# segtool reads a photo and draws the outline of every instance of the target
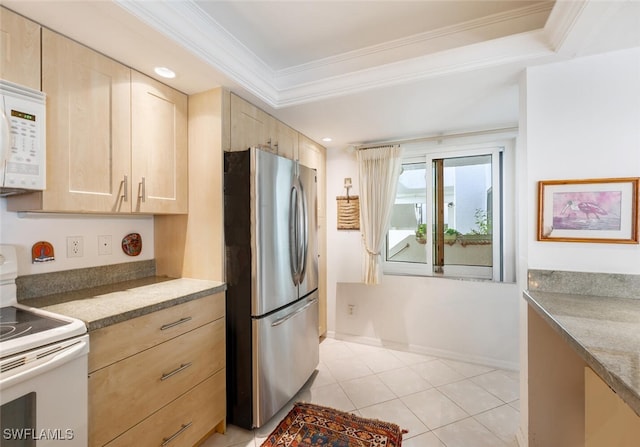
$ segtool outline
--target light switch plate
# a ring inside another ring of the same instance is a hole
[[[111,255],[112,253],[112,236],[110,235],[99,235],[98,238],[98,254],[101,255]]]

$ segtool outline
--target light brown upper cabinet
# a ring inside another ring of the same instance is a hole
[[[0,79],[6,80],[39,90],[41,82],[40,77],[41,67],[40,26],[33,22],[0,6]]]
[[[270,141],[269,136],[272,119],[270,115],[234,94],[231,94],[230,102],[231,130],[231,151],[242,151],[254,146],[270,146]]]
[[[231,151],[242,151],[251,147],[260,146],[284,157],[294,160],[298,160],[298,132],[252,104],[231,93],[230,103],[231,141]]]
[[[42,87],[47,96],[47,187],[45,191],[8,198],[8,209],[15,211],[35,210],[40,211],[90,213],[187,213],[187,97],[109,58],[54,32],[42,29]]]
[[[132,125],[131,129],[132,145],[131,152],[134,201],[132,202],[135,212],[162,214],[187,214],[188,191],[187,96],[138,72],[132,71]]]
[[[324,218],[326,215],[325,194],[326,182],[326,149],[300,133],[299,138],[299,163],[305,166],[316,169],[317,173],[317,198],[318,204],[317,209],[319,218]]]
[[[278,154],[289,159],[298,160],[299,156],[299,136],[298,132],[280,121],[274,118],[275,124],[275,130],[272,134],[272,141],[275,141],[274,145],[277,149]]]

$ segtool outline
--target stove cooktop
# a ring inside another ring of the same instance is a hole
[[[0,342],[10,340],[14,340],[18,338],[70,324],[70,322],[36,314],[27,310],[11,306],[0,308]]]

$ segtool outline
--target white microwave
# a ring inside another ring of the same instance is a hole
[[[45,134],[46,96],[42,92],[4,80],[0,80],[0,129],[1,133],[0,144],[0,195],[3,196],[46,189],[46,141]]]

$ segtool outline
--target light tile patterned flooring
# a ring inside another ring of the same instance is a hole
[[[215,434],[204,443],[203,447],[259,447],[296,401],[306,401],[354,413],[364,417],[394,422],[409,432],[403,436],[403,447],[517,447],[515,436],[519,423],[519,373],[450,360],[327,338],[320,344],[320,364],[317,371],[298,394],[285,408],[263,427],[250,431],[229,425],[225,435]]]

